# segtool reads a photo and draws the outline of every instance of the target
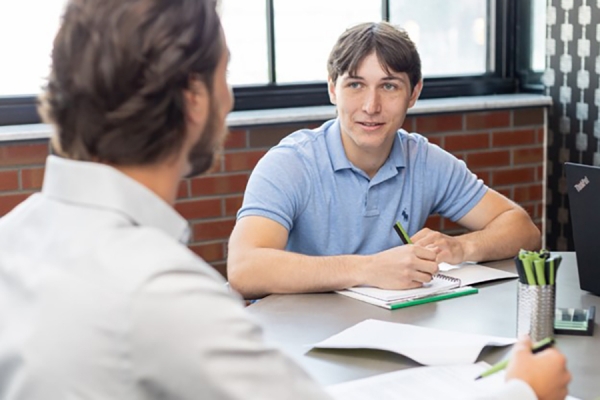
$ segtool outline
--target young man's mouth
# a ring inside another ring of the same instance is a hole
[[[385,123],[377,122],[364,122],[360,121],[362,122],[356,122],[360,125],[366,130],[375,130],[383,126],[384,124]]]

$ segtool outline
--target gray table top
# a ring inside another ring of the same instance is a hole
[[[371,350],[311,350],[307,347],[368,318],[464,332],[511,337],[516,337],[517,280],[511,279],[503,281],[477,285],[480,290],[478,294],[391,311],[333,293],[289,295],[271,295],[247,308],[248,312],[264,327],[267,341],[275,344],[297,361],[321,384],[326,385],[357,379],[420,365],[406,357],[390,352]],[[600,333],[597,328],[593,336],[556,335],[557,345],[566,356],[573,378],[570,387],[571,395],[584,399],[594,399],[600,396]],[[580,290],[576,265],[575,253],[559,253],[564,257],[557,278],[557,307],[588,307],[594,304],[600,312],[600,297]],[[485,348],[478,359],[494,364],[508,353],[509,348]],[[484,264],[491,267],[514,271],[514,263],[510,260]]]

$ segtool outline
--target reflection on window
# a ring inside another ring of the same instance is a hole
[[[266,0],[221,0],[220,13],[231,56],[228,68],[228,82],[233,85],[256,84],[265,84],[269,82],[268,73],[266,6]]]
[[[274,0],[275,24],[275,46],[277,81],[281,83],[316,81],[325,81],[327,77],[327,69],[326,64],[329,53],[338,38],[347,28],[362,22],[380,21],[382,16],[381,1],[347,0],[304,0],[300,1],[282,0]]]
[[[546,23],[546,0],[535,0],[532,4],[532,47],[531,68],[533,71],[540,72],[545,69],[545,53]]]
[[[52,42],[58,28],[65,0],[17,0],[13,1],[0,1],[0,53],[2,61],[0,65],[0,96],[13,95],[35,95],[39,93],[47,78],[49,71]]]
[[[489,41],[487,34],[487,0],[431,0],[425,1],[403,0],[390,0],[390,22],[407,30],[408,34],[416,44],[422,60],[423,75],[427,77],[461,75],[479,75],[487,72],[487,45]]]

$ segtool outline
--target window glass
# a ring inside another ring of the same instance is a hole
[[[382,16],[381,1],[347,0],[304,0],[300,1],[280,0],[274,0],[275,28],[275,46],[277,82],[282,83],[317,81],[325,81],[327,77],[327,70],[326,63],[331,49],[340,35],[347,28],[362,22],[380,21]]]
[[[0,68],[0,96],[13,95],[17,96],[38,94],[45,83],[49,72],[52,42],[59,26],[65,0],[17,0],[13,1],[0,1],[0,53],[1,57]]]
[[[221,0],[220,11],[223,26],[231,54],[230,62],[228,68],[228,80],[231,85],[260,84],[265,84],[269,82],[268,71],[266,0]]]
[[[545,54],[546,24],[546,0],[535,0],[532,4],[532,49],[531,68],[533,71],[540,72],[545,69]]]
[[[60,18],[67,0],[19,0],[0,2],[0,52],[2,59],[0,66],[0,96],[35,95],[39,93],[46,80],[49,71],[52,42],[60,23]],[[265,0],[221,0],[221,10],[222,20],[232,55],[229,68],[229,80],[232,85],[255,84],[263,84],[268,82]]]
[[[488,2],[484,0],[429,0],[425,1],[403,0],[390,0],[390,22],[407,30],[411,38],[416,44],[422,60],[422,69],[424,77],[467,75],[479,75],[487,72],[487,49],[489,44],[487,13]]]

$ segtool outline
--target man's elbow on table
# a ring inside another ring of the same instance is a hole
[[[227,259],[227,278],[231,288],[241,295],[246,300],[263,297],[267,294],[257,288],[257,283],[261,281],[257,273],[253,271],[252,262],[248,257],[233,255],[230,253]]]
[[[521,248],[532,251],[536,251],[541,249],[542,239],[540,229],[536,226],[527,212],[521,208],[520,210],[522,223],[519,224],[518,230],[522,232],[522,243]]]

